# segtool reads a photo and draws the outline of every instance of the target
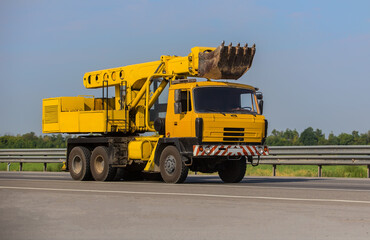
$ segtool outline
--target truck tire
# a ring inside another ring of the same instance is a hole
[[[160,172],[163,179],[166,183],[181,183],[185,181],[187,177],[188,173],[188,168],[181,159],[181,156],[179,152],[176,147],[172,146],[167,146],[162,152],[160,158]]]
[[[90,159],[91,153],[88,149],[84,147],[78,146],[79,147],[74,147],[71,151],[68,157],[68,164],[69,170],[71,177],[75,180],[84,181],[93,179],[92,178],[92,177],[90,169]]]
[[[94,149],[92,153],[90,163],[90,167],[93,178],[97,181],[113,181],[116,175],[117,169],[109,165],[109,159],[108,148],[103,146],[99,146]]]
[[[226,183],[237,183],[241,181],[244,178],[246,170],[246,160],[243,156],[240,160],[226,160],[218,171],[219,177]]]

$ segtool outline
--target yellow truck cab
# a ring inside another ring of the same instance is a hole
[[[217,48],[195,47],[187,57],[162,56],[160,61],[131,65],[123,67],[89,72],[84,75],[84,85],[88,88],[102,88],[103,96],[99,98],[87,96],[50,98],[43,100],[43,131],[47,133],[60,132],[64,133],[85,134],[68,140],[66,167],[74,180],[88,180],[107,181],[117,179],[136,179],[150,175],[160,176],[166,183],[180,183],[185,181],[189,170],[208,173],[217,172],[224,182],[240,182],[245,174],[247,161],[254,165],[258,164],[259,156],[268,154],[268,148],[264,145],[267,132],[267,121],[263,115],[263,104],[262,93],[252,86],[224,81],[216,81],[210,79],[239,79],[251,66],[256,47],[225,46],[223,44]],[[161,107],[166,117],[151,119],[151,112],[158,103],[158,98],[164,91],[168,92],[168,102]],[[115,87],[115,97],[108,98],[108,87]],[[139,135],[147,132],[156,132],[151,136]],[[153,82],[161,84],[153,88]]]

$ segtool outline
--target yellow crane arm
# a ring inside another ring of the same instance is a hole
[[[157,61],[131,65],[85,73],[83,80],[86,88],[98,88],[121,85],[124,81],[124,85],[133,89],[141,90],[147,79],[156,74],[160,75],[184,77],[190,76],[197,77],[202,77],[211,79],[239,79],[251,66],[255,52],[255,45],[249,48],[247,44],[243,47],[230,45],[225,47],[223,42],[219,47],[215,48],[209,47],[196,47],[192,48],[190,53],[187,57],[169,56],[161,56],[161,60]]]

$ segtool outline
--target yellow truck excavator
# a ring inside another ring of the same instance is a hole
[[[267,121],[262,114],[263,108],[262,93],[255,87],[228,81],[238,79],[250,69],[256,49],[254,44],[253,47],[225,45],[224,41],[219,47],[194,47],[188,56],[161,56],[160,60],[156,61],[84,73],[83,81],[85,88],[102,88],[102,97],[98,98],[91,96],[62,97],[43,99],[43,133],[63,133],[78,134],[79,137],[68,139],[66,167],[74,180],[84,180],[109,181],[119,178],[129,180],[145,174],[159,175],[166,183],[180,183],[185,181],[189,170],[207,173],[217,172],[223,181],[229,183],[241,182],[245,174],[247,161],[254,165],[258,164],[260,155],[268,155],[268,147],[264,145],[267,132]],[[168,95],[167,104],[158,103],[160,94]],[[114,97],[109,97],[109,87],[114,87]],[[153,136],[147,136],[146,132],[154,132]]]

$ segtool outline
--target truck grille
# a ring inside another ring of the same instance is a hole
[[[224,128],[223,139],[223,141],[234,142],[242,142],[244,139],[244,128]]]

